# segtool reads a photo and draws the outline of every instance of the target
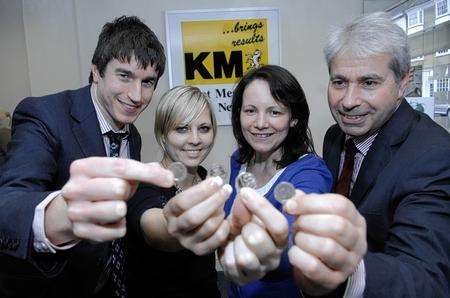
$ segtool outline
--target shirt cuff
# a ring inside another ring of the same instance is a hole
[[[347,286],[344,294],[344,298],[358,298],[363,297],[363,295],[365,288],[365,267],[363,259],[362,259],[358,265],[355,271],[348,279]]]
[[[45,210],[49,203],[59,195],[62,191],[56,191],[49,194],[35,209],[32,227],[34,237],[33,246],[35,251],[41,253],[55,253],[59,250],[66,250],[71,248],[75,246],[79,241],[74,241],[64,245],[58,246],[54,245],[46,236],[45,231]]]

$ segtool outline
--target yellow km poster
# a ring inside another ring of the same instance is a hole
[[[240,8],[242,9],[170,11],[166,13],[167,43],[169,74],[170,86],[187,85],[194,85],[198,87],[209,96],[213,104],[215,114],[219,125],[230,125],[231,101],[235,84],[248,70],[267,64],[280,64],[278,12],[277,8]]]
[[[185,84],[194,85],[235,83],[244,73],[253,68],[268,64],[267,23],[267,19],[240,19],[236,20],[198,21],[192,21],[182,22],[181,27],[183,39],[184,64],[185,68]]]

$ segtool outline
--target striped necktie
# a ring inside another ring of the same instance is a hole
[[[343,167],[339,178],[336,184],[335,188],[335,192],[344,196],[348,197],[350,191],[350,187],[353,173],[355,155],[358,150],[355,145],[353,139],[348,139],[345,144],[345,157]]]
[[[110,255],[108,263],[110,273],[110,277],[109,281],[111,290],[115,297],[120,298],[126,298],[125,271],[125,246],[124,239],[120,238],[115,240],[112,242]],[[112,130],[107,133],[110,142],[109,147],[109,157],[120,157],[120,147],[123,139],[127,137],[129,133],[114,133]]]

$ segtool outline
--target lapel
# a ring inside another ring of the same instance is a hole
[[[96,156],[106,156],[104,144],[102,139],[100,127],[92,101],[90,91],[90,85],[89,85],[71,94],[72,100],[71,99],[72,105],[70,109],[70,113],[72,117],[72,127],[73,133],[85,157]]]
[[[339,173],[339,169],[340,157],[342,149],[344,145],[345,138],[345,134],[339,129],[338,125],[336,125],[331,128],[330,134],[327,137],[325,143],[323,155],[326,163],[333,176],[334,183],[336,183],[338,178]]]
[[[366,195],[373,187],[377,179],[381,172],[391,160],[397,150],[407,137],[414,122],[415,115],[413,110],[405,100],[403,100],[399,107],[385,125],[381,129],[378,134],[368,152],[362,164],[357,178],[350,196],[351,201],[358,207]]]
[[[130,126],[129,146],[130,154],[130,158],[136,160],[140,161],[140,157],[141,143],[140,136],[136,128],[132,123]]]

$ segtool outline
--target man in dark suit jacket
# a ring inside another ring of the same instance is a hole
[[[330,109],[336,122],[326,133],[323,152],[324,158],[335,178],[335,194],[316,196],[305,196],[287,209],[292,214],[301,215],[297,221],[295,245],[290,252],[290,258],[295,268],[295,278],[306,294],[340,296],[353,297],[450,297],[450,134],[432,121],[427,115],[413,110],[402,96],[409,81],[410,59],[406,33],[384,14],[376,13],[358,19],[332,33],[325,49],[330,75],[328,98]]]
[[[141,112],[148,106],[159,78],[164,72],[165,57],[162,46],[153,32],[137,18],[124,16],[106,24],[103,28],[92,60],[91,85],[76,90],[63,92],[38,98],[27,98],[18,105],[13,116],[13,135],[6,162],[0,172],[0,297],[7,297],[114,297],[111,270],[107,264],[111,257],[111,240],[123,237],[125,233],[126,200],[133,194],[137,186],[136,181],[145,181],[167,187],[173,185],[173,174],[156,164],[143,164],[136,161],[140,159],[141,139],[133,123]],[[113,132],[121,135],[117,142],[109,137]],[[118,156],[124,158],[114,158],[105,156]]]

